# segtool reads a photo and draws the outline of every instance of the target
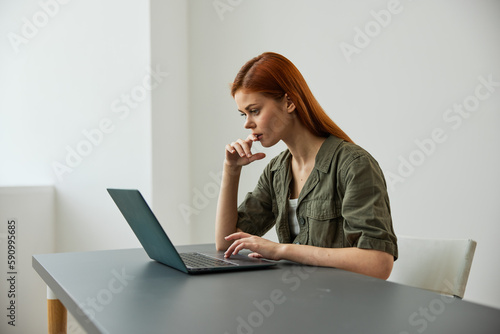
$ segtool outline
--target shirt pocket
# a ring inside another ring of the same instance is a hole
[[[308,237],[307,244],[313,246],[335,248],[344,247],[344,235],[342,225],[342,218],[340,209],[335,205],[333,200],[316,200],[309,202],[305,211],[306,223],[307,221]]]

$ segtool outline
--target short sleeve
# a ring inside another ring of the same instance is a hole
[[[260,177],[258,182],[253,192],[249,192],[238,208],[238,218],[237,227],[247,233],[259,236],[262,236],[270,230],[274,226],[276,219],[273,209],[271,189],[272,187],[270,178],[271,173],[268,165]]]
[[[372,249],[382,251],[393,255],[396,260],[398,256],[397,243],[397,239],[393,229],[390,207],[386,184],[383,173],[375,159],[368,154],[364,154],[358,156],[341,168],[341,182],[344,193],[342,204],[342,215],[344,219],[344,229],[345,237],[351,246],[353,246],[364,249]]]

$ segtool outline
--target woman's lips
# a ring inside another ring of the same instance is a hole
[[[258,141],[260,141],[262,137],[262,134],[254,134],[255,139]]]

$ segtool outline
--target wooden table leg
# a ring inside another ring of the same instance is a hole
[[[48,321],[48,334],[67,334],[67,311],[63,304],[59,301],[55,295],[49,287],[47,287],[47,299]]]

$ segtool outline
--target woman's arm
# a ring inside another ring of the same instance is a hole
[[[251,256],[267,258],[273,260],[288,260],[303,264],[315,266],[333,267],[350,271],[382,279],[388,279],[392,270],[394,259],[392,255],[378,250],[362,249],[354,247],[344,248],[327,248],[304,245],[288,244],[280,244],[255,236],[246,233],[238,232],[226,237],[227,241],[234,241],[232,245],[226,250],[226,257],[237,254],[241,249],[248,249],[254,252]]]
[[[393,256],[388,253],[376,250],[368,249],[361,249],[356,247],[340,248],[326,248],[303,245],[287,244],[282,244],[282,258],[299,263],[315,266],[320,266],[333,267],[350,271],[386,280],[390,276],[392,269],[394,260]]]
[[[217,208],[215,234],[216,250],[225,250],[231,245],[231,241],[224,239],[228,235],[242,230],[236,228],[238,219],[237,200],[237,196],[240,176],[242,167],[254,161],[262,159],[266,156],[264,153],[251,154],[251,147],[255,137],[251,135],[245,140],[239,139],[229,145],[226,145],[226,149],[221,186]]]
[[[231,245],[231,241],[224,240],[226,236],[235,232],[238,231],[236,227],[238,217],[237,208],[237,196],[239,180],[242,166],[231,166],[224,163],[222,180],[218,203],[216,217],[215,236],[216,250],[224,251]]]

